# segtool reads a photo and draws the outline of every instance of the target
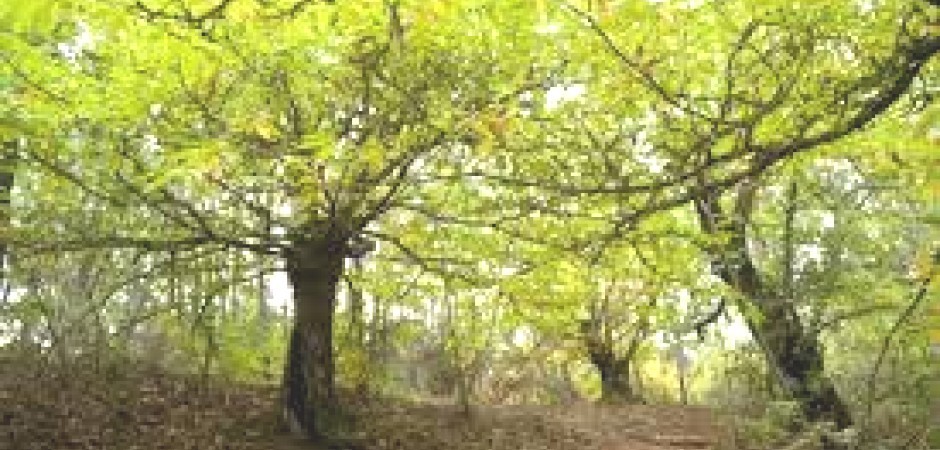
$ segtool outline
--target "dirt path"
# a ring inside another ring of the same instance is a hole
[[[279,434],[271,437],[270,444],[270,450],[326,450],[319,446],[317,446],[306,440],[283,434]]]
[[[711,411],[705,408],[672,406],[622,406],[618,407],[589,405],[580,407],[567,408],[555,414],[559,422],[580,430],[598,435],[602,450],[698,450],[714,448],[721,438],[715,418]]]
[[[278,389],[272,386],[238,385],[223,381],[208,383],[196,377],[141,371],[108,378],[90,370],[59,373],[21,363],[0,362],[0,428],[0,450],[48,450],[84,448],[133,448],[139,450],[328,450],[319,446],[280,434],[276,416]],[[587,403],[562,406],[476,406],[469,417],[454,405],[424,403],[387,399],[358,399],[348,403],[350,438],[368,450],[707,450],[719,442],[716,421],[707,409],[670,406],[600,406]]]
[[[372,431],[373,438],[366,448],[373,450],[457,450],[510,449],[582,450],[713,450],[721,439],[716,420],[711,411],[705,408],[669,406],[601,406],[584,404],[562,407],[530,406],[498,406],[478,407],[469,421],[451,406],[429,405],[405,407],[363,426]],[[275,435],[269,442],[269,450],[328,450],[320,446],[285,435]]]
[[[672,406],[613,406],[584,404],[562,407],[512,407],[494,408],[509,421],[513,415],[538,415],[548,423],[564,428],[568,428],[591,439],[593,446],[601,450],[702,450],[714,448],[723,437],[713,413],[708,408]]]
[[[451,443],[444,448],[459,450],[525,448],[555,450],[704,450],[716,448],[723,440],[722,428],[711,410],[701,407],[663,406],[611,406],[586,404],[563,406],[483,406],[474,408],[469,420],[452,406],[428,405],[401,408],[376,420],[377,433],[392,442],[409,442],[423,444],[413,447],[417,450],[435,449],[446,443]],[[437,440],[436,445],[423,438],[432,436]],[[408,437],[399,441],[394,437],[403,435]]]

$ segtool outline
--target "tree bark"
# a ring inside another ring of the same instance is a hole
[[[636,400],[630,381],[630,361],[611,359],[613,360],[601,362],[593,360],[600,373],[602,392],[602,401],[614,403],[627,402],[632,402]]]
[[[297,243],[287,259],[288,277],[293,288],[294,310],[294,319],[283,382],[283,401],[284,419],[292,432],[318,440],[329,437],[331,418],[335,412],[333,340],[333,326],[334,310],[337,287],[343,269],[344,255],[343,244],[326,240]]]
[[[746,304],[758,313],[759,319],[750,318],[745,314],[747,325],[764,353],[770,367],[776,374],[787,393],[800,403],[806,417],[811,421],[832,421],[840,430],[852,426],[852,420],[849,410],[825,372],[823,353],[816,335],[801,322],[793,300],[778,288],[766,282],[752,259],[747,247],[747,230],[758,185],[749,180],[739,185],[733,198],[734,206],[729,214],[723,211],[717,194],[705,194],[695,202],[703,231],[719,237],[719,243],[712,246],[709,251],[715,272],[723,281],[742,295]]]
[[[800,321],[792,305],[781,302],[753,302],[763,317],[759,324],[749,320],[749,326],[754,334],[761,340],[767,357],[786,391],[801,404],[805,416],[811,421],[833,421],[840,430],[852,426],[852,419],[847,406],[839,395],[830,378],[826,375],[823,352],[815,335],[807,331]]]
[[[632,387],[630,376],[635,359],[648,327],[647,319],[642,319],[635,325],[636,329],[626,348],[619,353],[616,348],[612,325],[609,321],[609,299],[606,293],[599,300],[592,305],[590,318],[582,322],[582,334],[590,361],[597,368],[600,375],[602,391],[601,400],[605,402],[616,403],[626,402],[631,403],[643,401]]]
[[[643,327],[639,327],[636,333],[623,354],[618,354],[615,350],[614,342],[609,324],[603,323],[603,319],[595,310],[591,319],[582,322],[582,338],[585,342],[589,359],[598,370],[601,380],[601,400],[608,403],[636,402],[640,400],[633,389],[630,378],[631,367],[642,339]]]

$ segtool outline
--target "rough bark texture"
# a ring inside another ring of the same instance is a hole
[[[329,241],[299,243],[288,259],[288,274],[294,293],[294,320],[283,383],[284,419],[294,433],[307,435],[314,440],[328,437],[331,417],[335,410],[333,342],[333,328],[334,307],[337,287],[343,268],[344,255],[342,245]]]
[[[637,399],[629,379],[630,367],[629,361],[610,361],[600,362],[593,360],[600,373],[602,392],[602,400],[606,402],[618,403],[621,402],[635,402]]]
[[[626,323],[618,323],[611,311],[611,301],[616,287],[612,285],[606,288],[600,297],[593,299],[590,306],[590,318],[581,322],[582,334],[590,361],[597,369],[600,375],[603,401],[613,403],[636,403],[643,402],[630,380],[631,369],[641,344],[645,338],[649,327],[649,322],[646,317],[641,316],[632,324],[634,328],[632,336],[627,340],[622,337],[615,339],[614,328],[625,327]],[[655,305],[655,298],[649,301],[650,306]],[[621,341],[626,341],[624,346],[618,345]],[[621,297],[618,301],[626,301]]]
[[[734,205],[730,213],[723,212],[717,195],[705,195],[696,202],[702,228],[707,233],[723,237],[710,250],[715,272],[722,280],[741,294],[747,306],[757,313],[758,319],[747,318],[748,327],[763,351],[771,368],[775,373],[788,393],[800,403],[807,418],[812,421],[832,421],[840,430],[852,426],[852,419],[847,406],[841,398],[831,380],[825,373],[824,356],[816,335],[802,323],[796,311],[794,300],[785,294],[782,289],[765,282],[747,249],[747,230],[757,186],[749,181],[740,185],[733,198]]]
[[[602,401],[614,403],[639,401],[630,380],[630,369],[638,347],[637,339],[631,342],[625,354],[621,355],[615,353],[613,340],[599,329],[599,324],[592,320],[587,322],[585,334],[589,360],[598,370],[601,379],[602,395]]]
[[[812,421],[833,421],[839,429],[845,429],[853,424],[848,408],[839,395],[834,385],[825,372],[823,352],[815,335],[807,331],[800,321],[792,305],[787,304],[767,305],[771,302],[757,302],[756,305],[764,318],[759,324],[753,322],[749,325],[753,333],[761,338],[766,354],[787,392],[799,401],[807,418]]]

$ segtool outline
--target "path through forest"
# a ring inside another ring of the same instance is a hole
[[[663,449],[684,450],[713,448],[721,437],[715,417],[711,410],[700,407],[666,406],[612,406],[582,405],[578,407],[560,409],[554,414],[563,425],[597,434],[603,450],[658,450]]]
[[[702,450],[715,448],[722,438],[716,417],[709,409],[698,407],[629,405],[625,406],[582,404],[563,406],[497,406],[475,407],[470,420],[461,426],[437,428],[436,433],[445,435],[432,438],[425,432],[437,425],[464,420],[460,412],[449,406],[416,405],[400,409],[397,417],[387,417],[399,431],[374,440],[367,448],[390,449],[434,448],[432,442],[453,433],[451,447],[435,447],[456,449],[473,448],[532,448],[582,450]],[[288,436],[279,435],[272,440],[272,450],[325,450]],[[473,439],[465,433],[465,426],[475,427],[482,432]],[[398,422],[404,419],[410,420],[411,424],[399,427]],[[385,428],[373,422],[380,429]]]
[[[145,372],[110,376],[80,369],[65,373],[10,360],[0,360],[0,445],[0,450],[95,449],[104,448],[201,450],[328,450],[285,435],[276,421],[278,389],[274,386],[256,386],[194,377]],[[629,405],[625,406],[597,405],[585,402],[561,406],[473,406],[469,416],[462,409],[451,404],[384,399],[375,401],[344,395],[349,440],[362,450],[698,450],[713,448],[721,439],[719,422],[709,409],[698,407]]]
[[[714,448],[725,439],[719,421],[711,410],[700,407],[628,405],[624,406],[600,405],[584,402],[565,406],[477,406],[472,408],[469,418],[458,408],[448,405],[405,405],[373,407],[360,424],[360,432],[371,444],[368,448],[421,450],[444,449],[512,449],[593,450],[700,450]]]

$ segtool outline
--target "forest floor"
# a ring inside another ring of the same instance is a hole
[[[117,450],[326,450],[286,436],[277,423],[276,405],[277,389],[270,386],[252,386],[194,376],[169,375],[125,367],[101,371],[85,366],[62,370],[0,358],[0,450],[112,449]],[[474,406],[469,416],[454,406],[411,403],[386,399],[382,401],[356,401],[350,408],[350,441],[363,450],[472,450],[476,449],[511,450],[700,450],[717,448],[724,439],[713,413],[705,408],[669,406],[600,406],[587,403],[562,406]]]

